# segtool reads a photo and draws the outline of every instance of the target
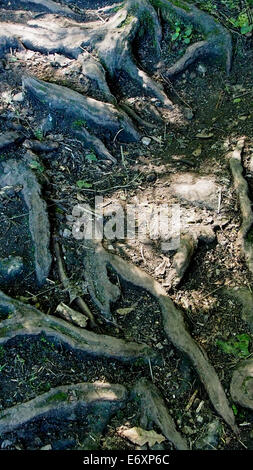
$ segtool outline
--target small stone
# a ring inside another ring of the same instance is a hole
[[[183,112],[184,115],[186,119],[191,120],[193,119],[194,115],[194,114],[191,108],[185,108]]]
[[[9,281],[13,279],[21,273],[23,269],[23,261],[21,257],[12,257],[8,258],[0,258],[0,282],[3,281]]]
[[[195,433],[195,431],[191,428],[188,426],[186,425],[182,428],[182,432],[185,434],[190,436],[191,435]]]
[[[199,63],[197,67],[197,70],[200,75],[205,76],[207,70],[204,64],[200,63]]]
[[[52,448],[51,444],[47,444],[49,445],[46,445],[40,448],[40,450],[52,450]]]
[[[141,141],[143,144],[144,145],[149,146],[151,142],[151,138],[147,137],[143,137]]]
[[[194,72],[191,72],[189,78],[192,80],[196,78],[197,76],[198,75]]]
[[[67,229],[64,229],[63,233],[63,237],[66,238],[70,238],[72,234],[72,233],[69,229],[65,228]]]
[[[203,422],[203,417],[199,415],[198,415],[196,419],[198,423],[202,424]]]
[[[5,440],[1,443],[1,449],[5,449],[13,445],[13,441],[12,443],[11,441],[7,439]]]
[[[218,419],[215,419],[215,420],[208,424],[205,431],[204,435],[199,438],[196,442],[195,444],[195,448],[199,450],[216,450],[220,440],[220,436],[222,431],[222,427]]]
[[[153,182],[155,181],[157,177],[155,173],[150,173],[146,178],[147,182]]]
[[[24,98],[23,93],[21,92],[16,94],[12,97],[12,101],[15,102],[23,102]]]

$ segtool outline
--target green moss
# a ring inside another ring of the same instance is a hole
[[[86,121],[84,120],[75,120],[77,121],[73,121],[72,126],[74,128],[81,128],[86,126]]]
[[[125,20],[120,24],[119,28],[122,28],[130,24],[135,18],[135,16],[131,14],[128,14]]]
[[[46,401],[48,403],[62,402],[67,400],[68,396],[66,393],[59,391],[50,396]]]

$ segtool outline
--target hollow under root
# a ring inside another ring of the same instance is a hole
[[[0,291],[0,344],[4,344],[11,339],[18,336],[37,336],[43,333],[56,341],[67,345],[75,350],[96,356],[107,357],[129,362],[133,361],[141,357],[146,362],[155,357],[154,351],[146,345],[126,341],[109,336],[97,334],[77,327],[61,319],[42,313],[33,307],[10,298]]]
[[[116,413],[124,404],[128,394],[126,389],[123,385],[95,382],[97,383],[81,383],[73,385],[59,386],[25,403],[19,404],[7,409],[0,411],[0,433],[1,437],[5,433],[14,431],[17,428],[37,419],[55,417],[63,419],[70,414],[75,415],[75,411],[80,411],[80,406],[84,408],[101,405],[109,411],[109,416]]]
[[[150,421],[150,420],[158,426],[165,437],[174,444],[177,450],[187,450],[188,446],[187,442],[176,429],[173,420],[169,414],[163,399],[155,386],[146,379],[142,379],[133,387],[133,395],[139,397],[142,414],[142,425],[145,429]]]

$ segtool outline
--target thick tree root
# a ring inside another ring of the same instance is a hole
[[[203,34],[204,40],[196,43],[188,47],[183,57],[178,60],[173,66],[166,70],[165,75],[170,78],[179,73],[182,72],[190,65],[198,59],[206,59],[214,57],[217,61],[217,58],[225,67],[228,74],[230,72],[232,59],[232,40],[229,32],[224,28],[208,14],[200,10],[193,5],[182,0],[178,1],[158,0],[151,0],[152,5],[157,8],[158,8],[164,21],[172,22],[172,15],[179,17],[186,23],[190,23]]]
[[[125,403],[127,396],[127,391],[125,387],[121,385],[114,385],[99,382],[95,383],[81,383],[73,385],[61,386],[53,389],[25,403],[17,405],[7,409],[0,411],[0,433],[1,437],[5,432],[10,432],[21,426],[27,424],[36,419],[47,418],[51,417],[64,419],[67,414],[75,414],[75,411],[80,414],[80,406],[84,410],[95,405],[101,405],[109,412],[109,416],[116,413]]]
[[[87,127],[79,137],[99,155],[107,160],[115,161],[100,139],[101,131],[106,141],[113,141],[115,135],[119,135],[121,142],[138,141],[139,135],[125,112],[112,106],[119,100],[124,102],[127,98],[134,98],[134,110],[128,114],[141,126],[146,125],[144,120],[138,119],[137,99],[152,98],[155,105],[155,113],[153,104],[145,102],[145,111],[153,120],[157,121],[157,115],[171,121],[181,113],[168,98],[161,84],[152,78],[153,74],[170,77],[182,71],[199,58],[215,57],[216,60],[221,60],[229,71],[231,64],[231,41],[230,34],[210,16],[189,3],[164,0],[125,0],[116,13],[111,8],[111,15],[105,23],[100,21],[84,23],[77,22],[73,19],[51,14],[46,14],[24,24],[0,23],[0,58],[13,49],[28,49],[47,54],[57,53],[77,60],[73,66],[78,68],[84,79],[84,83],[74,84],[81,91],[89,95],[89,90],[95,87],[98,92],[96,98],[106,101],[108,104],[75,95],[74,92],[25,79],[24,86],[42,102],[60,114],[73,121],[86,121]],[[190,46],[180,60],[166,70],[161,57],[161,47],[162,31],[159,16],[166,22],[172,23],[175,17],[181,18],[184,22],[193,24],[195,28],[202,32],[204,40]],[[49,6],[50,0],[44,0],[44,9],[54,11],[54,5]],[[64,71],[59,71],[59,82],[63,83]],[[145,60],[147,43],[149,44],[149,56]],[[49,80],[57,80],[57,70],[54,78]],[[109,88],[113,83],[114,93]],[[73,106],[73,113],[69,111]]]
[[[245,139],[241,138],[238,142],[233,152],[229,155],[229,159],[230,167],[234,181],[234,185],[239,201],[240,208],[242,221],[240,229],[238,233],[238,242],[242,249],[249,270],[253,273],[253,246],[252,237],[253,213],[251,207],[252,203],[249,197],[249,190],[248,185],[246,181],[243,176],[243,167],[241,161],[241,156],[245,143]]]
[[[170,270],[169,274],[166,278],[165,285],[170,288],[175,287],[180,283],[189,265],[195,250],[197,246],[198,241],[197,237],[189,233],[185,233],[187,234],[182,235],[180,239],[180,245],[176,253],[173,258],[172,267]]]
[[[230,386],[230,390],[233,401],[239,404],[243,407],[249,408],[249,409],[253,410],[253,362],[251,358],[243,362],[234,370]]]
[[[73,11],[69,8],[66,6],[61,5],[58,3],[52,0],[21,0],[21,3],[25,5],[29,4],[38,6],[42,9],[44,10],[45,9],[52,13],[55,13],[68,16],[73,16]]]
[[[134,386],[133,392],[135,396],[139,397],[142,414],[142,425],[145,429],[150,421],[150,420],[156,424],[160,428],[163,435],[170,441],[171,441],[178,450],[187,450],[188,448],[187,442],[176,429],[173,421],[171,417],[168,412],[163,399],[155,386],[146,379],[142,379]]]
[[[27,154],[27,162],[23,161],[9,160],[5,163],[2,163],[3,169],[3,173],[0,178],[0,188],[7,185],[14,186],[20,184],[23,188],[21,193],[28,208],[29,214],[29,226],[34,245],[35,269],[38,282],[41,286],[44,283],[49,273],[51,265],[51,255],[49,250],[50,236],[50,231],[46,205],[41,196],[41,189],[36,177],[32,170],[29,167],[29,154]]]
[[[56,113],[60,118],[55,120],[55,126],[64,126],[74,132],[78,129],[77,132],[78,137],[85,141],[87,145],[93,147],[96,152],[102,157],[108,160],[116,161],[109,153],[102,142],[96,137],[92,137],[85,127],[91,130],[93,134],[101,135],[101,131],[107,141],[112,142],[116,134],[120,131],[120,138],[125,142],[133,142],[139,140],[139,135],[129,117],[122,111],[118,111],[114,105],[94,100],[69,89],[55,84],[45,82],[31,78],[25,77],[23,80],[23,87],[30,97],[34,98],[40,102],[42,106],[46,107],[54,117]],[[79,130],[83,127],[82,131]]]
[[[96,303],[101,305],[102,312],[108,317],[110,314],[110,303],[114,302],[119,295],[119,291],[118,287],[111,283],[107,275],[107,266],[111,266],[120,277],[136,286],[144,289],[151,293],[158,301],[160,305],[165,333],[169,339],[176,347],[190,358],[199,375],[200,379],[203,383],[214,407],[232,429],[236,430],[234,415],[230,408],[222,386],[214,369],[209,362],[205,354],[191,337],[185,326],[182,312],[177,309],[161,285],[138,267],[134,266],[121,258],[104,250],[101,244],[97,244],[93,252],[89,249],[85,259],[86,264],[88,256],[88,263],[85,267],[85,275],[89,276],[87,280],[89,289],[93,299],[97,297]],[[92,283],[90,281],[92,275]]]
[[[95,356],[107,357],[129,362],[142,358],[147,361],[155,357],[154,351],[144,344],[139,344],[122,340],[108,336],[96,334],[79,328],[58,318],[44,314],[32,307],[12,299],[7,296],[0,291],[0,320],[0,344],[4,344],[9,340],[17,336],[36,336],[42,333],[50,337],[54,340],[66,344],[72,348]]]

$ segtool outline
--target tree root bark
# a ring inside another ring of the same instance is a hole
[[[3,173],[0,178],[0,187],[7,185],[13,186],[18,184],[22,185],[23,188],[21,192],[29,212],[29,226],[34,245],[34,252],[36,276],[39,284],[42,285],[45,281],[49,273],[51,265],[51,255],[49,250],[50,238],[50,231],[49,222],[46,205],[41,196],[41,189],[36,177],[32,170],[29,167],[29,153],[27,157],[27,162],[23,161],[9,160],[5,163],[3,163]]]
[[[142,379],[134,386],[133,393],[135,396],[139,397],[142,414],[142,420],[141,425],[146,428],[150,420],[156,424],[160,429],[163,435],[170,441],[171,441],[178,450],[187,450],[188,446],[187,442],[176,429],[173,421],[167,410],[165,404],[156,387],[146,379]]]
[[[252,209],[251,207],[252,203],[249,197],[249,190],[248,185],[246,181],[243,176],[243,167],[241,161],[241,157],[245,143],[245,138],[240,138],[233,152],[229,156],[229,162],[234,182],[234,186],[238,197],[241,214],[242,221],[240,229],[238,233],[238,242],[242,249],[249,270],[253,273],[253,242],[252,237],[253,215]]]
[[[6,23],[0,23],[0,58],[12,48],[26,48],[46,54],[58,53],[76,59],[83,57],[83,69],[88,78],[95,81],[102,94],[108,102],[112,103],[116,101],[108,86],[105,72],[113,85],[119,99],[142,96],[156,99],[160,110],[164,108],[171,112],[175,109],[164,91],[161,84],[156,82],[151,76],[155,72],[161,72],[166,76],[170,78],[184,70],[197,59],[213,57],[217,60],[221,60],[229,73],[231,65],[232,49],[230,34],[218,23],[206,13],[199,10],[194,6],[183,1],[167,0],[126,0],[116,13],[112,11],[112,16],[105,22],[80,23],[73,20],[52,15],[46,15],[31,21],[26,25]],[[179,17],[183,21],[191,24],[204,35],[204,40],[190,46],[182,58],[166,70],[161,57],[160,43],[162,38],[162,31],[159,14],[166,23],[172,23],[175,17]],[[149,42],[149,56],[148,61],[142,60],[142,54]],[[102,65],[96,67],[95,60],[92,54],[96,56]],[[87,49],[90,50],[87,58]]]
[[[171,21],[171,14],[180,18],[186,23],[190,23],[203,34],[204,40],[196,43],[188,47],[184,55],[172,66],[166,70],[165,75],[170,78],[182,72],[190,65],[198,59],[207,59],[213,57],[224,65],[228,74],[230,72],[232,60],[232,41],[230,33],[212,17],[206,13],[200,10],[193,5],[185,1],[151,0],[152,5],[159,9],[162,17],[165,22]]]
[[[150,276],[137,267],[131,264],[117,256],[104,250],[101,244],[96,244],[93,252],[89,249],[86,253],[85,262],[85,274],[88,284],[88,288],[93,299],[100,307],[105,316],[110,318],[110,304],[116,301],[119,295],[119,288],[110,282],[107,273],[107,266],[111,266],[114,271],[125,280],[149,292],[156,298],[160,305],[164,328],[165,333],[174,346],[188,356],[196,369],[214,407],[232,429],[236,431],[234,415],[229,405],[222,386],[214,369],[207,359],[206,355],[200,348],[196,342],[192,339],[185,326],[182,312],[177,309],[161,285]]]
[[[0,344],[4,344],[9,340],[17,336],[37,336],[42,333],[50,337],[54,340],[66,344],[72,348],[95,356],[107,357],[129,362],[142,358],[147,361],[155,357],[154,351],[146,345],[129,342],[105,335],[100,335],[74,326],[61,319],[41,313],[37,309],[10,298],[0,291]]]
[[[172,266],[168,275],[166,278],[164,285],[165,286],[170,288],[175,287],[180,283],[185,273],[188,268],[198,242],[197,236],[195,236],[189,233],[186,233],[180,237],[180,245],[176,253],[173,258]]]
[[[39,101],[41,105],[47,108],[53,115],[58,114],[58,119],[55,120],[55,126],[71,129],[72,133],[76,133],[79,138],[85,141],[87,146],[92,147],[99,156],[107,160],[116,161],[114,157],[110,154],[100,139],[91,135],[89,131],[100,136],[103,132],[104,138],[111,143],[116,134],[120,131],[120,139],[126,142],[134,142],[139,140],[139,135],[129,117],[122,111],[118,111],[114,105],[98,101],[84,96],[65,87],[58,85],[37,80],[32,78],[24,77],[23,82],[23,87],[30,97]]]
[[[27,424],[36,419],[53,417],[64,418],[64,415],[77,412],[80,407],[85,408],[90,407],[93,405],[101,404],[109,410],[111,415],[118,411],[124,404],[128,394],[126,388],[121,385],[116,385],[97,382],[98,383],[81,383],[73,385],[61,386],[53,389],[25,403],[17,405],[7,409],[0,411],[0,433],[1,437],[5,433],[10,432],[21,426]]]

